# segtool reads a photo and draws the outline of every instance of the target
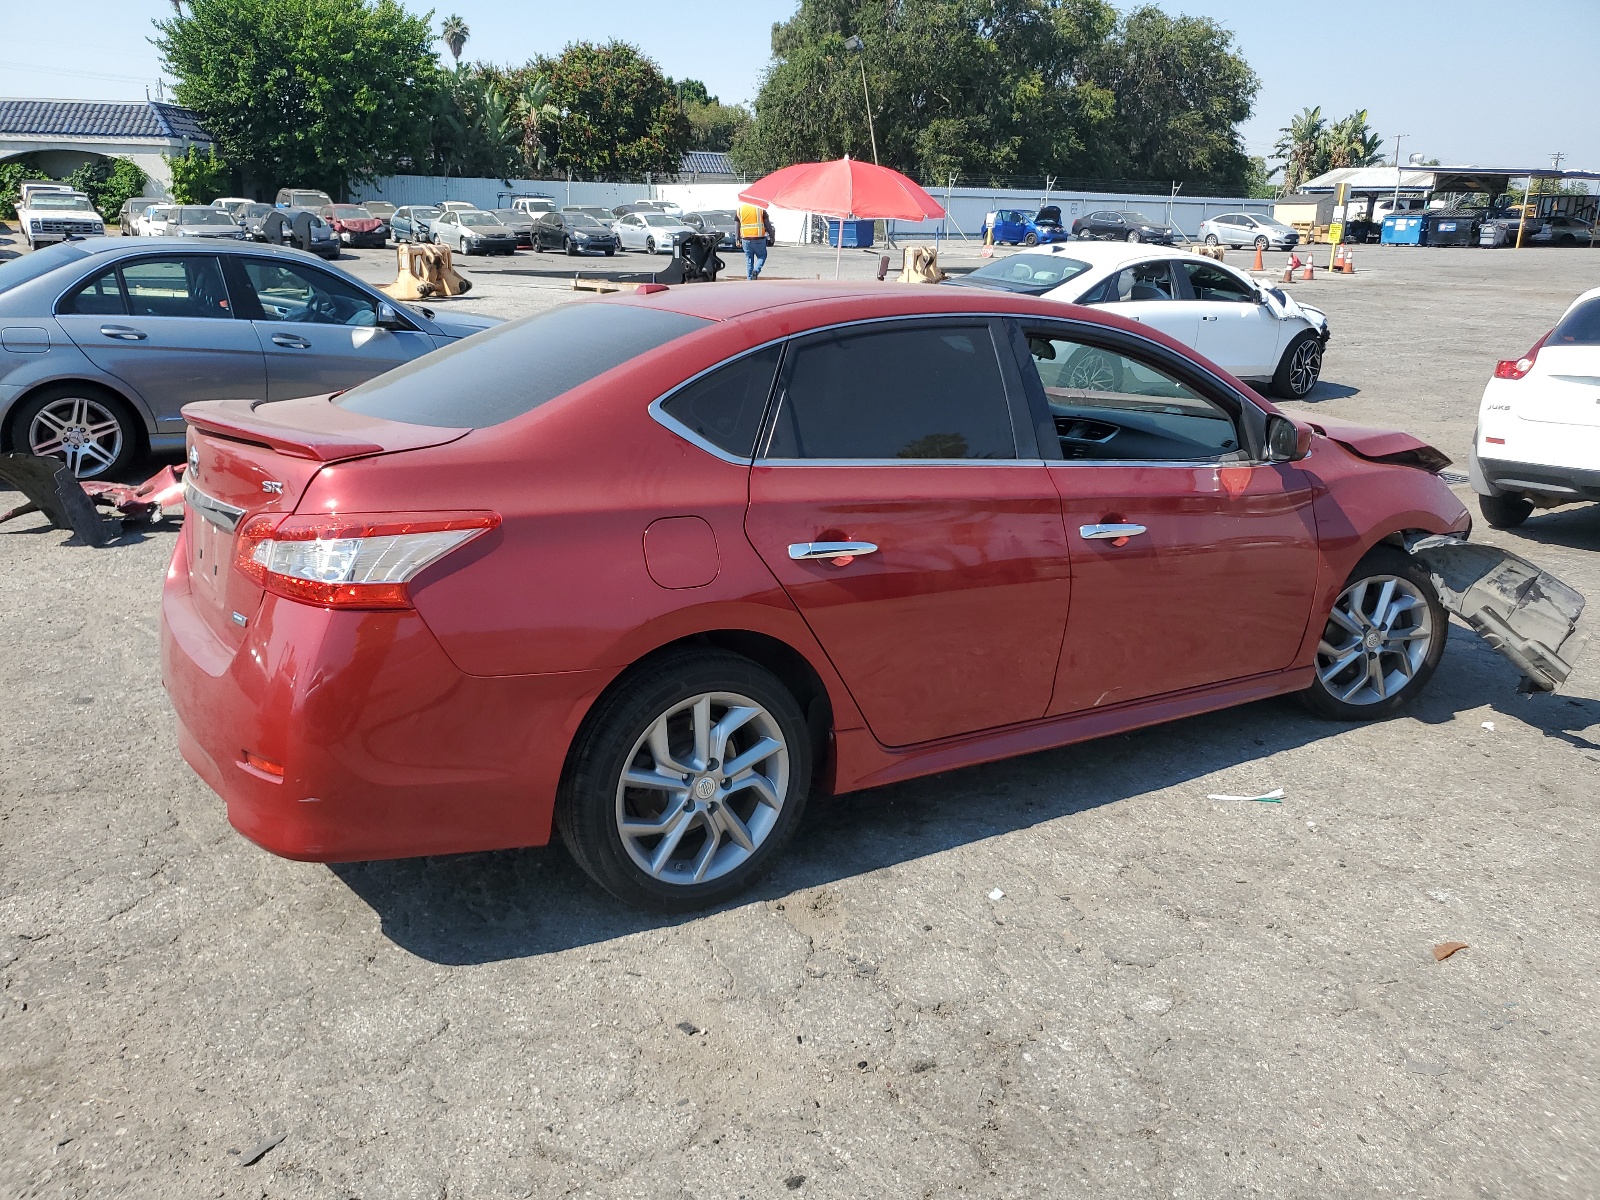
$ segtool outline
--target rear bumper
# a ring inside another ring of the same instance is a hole
[[[212,633],[196,607],[184,569],[170,571],[162,600],[161,675],[177,715],[179,752],[226,804],[229,821],[239,832],[274,854],[306,861],[353,861],[539,845],[549,840],[554,798],[570,738],[609,673],[587,672],[486,678],[464,674],[451,663],[416,612],[338,612],[267,596],[236,651]],[[245,764],[246,752],[283,767],[281,780]],[[174,562],[188,561],[184,538],[180,536]]]
[[[1521,494],[1537,494],[1581,500],[1600,500],[1600,470],[1535,464],[1487,458],[1479,452],[1477,465],[1483,481],[1498,491]]]

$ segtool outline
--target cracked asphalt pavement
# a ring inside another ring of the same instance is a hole
[[[585,881],[559,848],[331,867],[273,859],[230,830],[221,804],[179,759],[157,667],[158,595],[174,532],[158,527],[93,552],[28,517],[0,529],[0,1196],[433,1200],[469,1197],[1350,1197],[1572,1198],[1600,1194],[1600,837],[1600,650],[1592,646],[1562,695],[1522,698],[1509,665],[1458,626],[1432,685],[1412,712],[1378,725],[1334,726],[1277,701],[817,804],[775,872],[745,901],[707,915],[660,919],[622,909]],[[1492,360],[1526,350],[1600,265],[1587,251],[1369,250],[1358,252],[1358,275],[1295,286],[1334,321],[1325,382],[1302,409],[1413,429],[1462,461]],[[1600,505],[1536,516],[1520,531],[1476,535],[1516,549],[1600,598]],[[517,312],[567,299],[554,284],[474,265],[481,311]],[[770,266],[787,274],[831,269],[831,257],[779,248]],[[1284,788],[1282,804],[1207,800]],[[379,278],[390,260],[374,252],[345,264]],[[1436,962],[1433,945],[1458,939],[1469,948]],[[1231,638],[1227,613],[1195,612]]]

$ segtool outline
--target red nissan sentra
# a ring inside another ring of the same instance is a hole
[[[1441,659],[1448,621],[1428,569],[1405,549],[1417,537],[1468,531],[1467,512],[1436,474],[1446,459],[1408,435],[1293,420],[1177,343],[1101,311],[966,289],[779,284],[678,287],[564,307],[482,333],[331,398],[191,404],[186,519],[164,588],[163,667],[185,759],[225,799],[231,824],[265,848],[293,859],[343,861],[541,845],[556,828],[580,864],[611,893],[636,904],[682,909],[713,903],[743,888],[793,832],[812,788],[841,793],[1291,692],[1332,718],[1380,717],[1413,698]]]

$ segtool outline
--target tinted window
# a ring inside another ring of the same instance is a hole
[[[767,455],[773,458],[848,459],[1010,459],[1016,456],[1014,437],[996,351],[987,324],[964,322],[891,326],[829,335],[795,344]]]
[[[403,422],[444,427],[486,427],[517,417],[617,366],[710,324],[701,318],[627,304],[575,303],[498,327],[415,360],[341,395],[335,402],[359,412]]]
[[[6,292],[67,263],[86,257],[86,253],[71,242],[60,242],[37,251],[0,263],[0,293]]]
[[[1550,335],[1547,344],[1552,346],[1567,345],[1600,345],[1600,297],[1579,304],[1563,317]]]
[[[231,314],[220,266],[215,258],[209,256],[185,255],[129,263],[121,267],[129,315],[139,317],[230,318]]]
[[[1175,286],[1166,260],[1133,265],[1121,270],[1099,289],[1097,296],[1090,303],[1116,303],[1171,300],[1176,298]]]
[[[749,355],[707,374],[680,390],[661,404],[663,411],[698,436],[736,457],[747,458],[754,453],[755,441],[781,355],[780,344]]]
[[[250,258],[244,261],[244,270],[266,320],[305,323],[368,326],[376,325],[377,301],[356,286],[327,272],[299,264]]]
[[[1041,295],[1088,270],[1088,264],[1063,254],[1019,253],[996,260],[952,281],[958,284],[987,287],[1030,295]]]
[[[1065,459],[1136,461],[1203,461],[1224,458],[1243,458],[1235,426],[1227,413],[1163,370],[1119,352],[1046,334],[1028,337],[1032,359],[1046,393]]]
[[[63,314],[94,315],[123,315],[125,311],[121,288],[116,271],[113,269],[90,281],[64,300],[59,310]]]
[[[1256,295],[1245,283],[1233,274],[1210,263],[1200,262],[1182,262],[1182,267],[1187,275],[1196,300],[1253,303],[1257,301]]]

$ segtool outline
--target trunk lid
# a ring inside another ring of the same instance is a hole
[[[229,646],[237,648],[260,605],[263,589],[232,567],[239,532],[254,516],[292,513],[313,478],[329,463],[449,443],[470,430],[411,425],[357,413],[335,406],[327,395],[272,403],[238,400],[201,402],[183,409],[188,424],[188,469],[185,477],[187,568],[194,604],[210,629]]]
[[[1589,427],[1600,427],[1600,346],[1581,345],[1565,346],[1547,344],[1538,350],[1533,369],[1522,382],[1515,403],[1515,414],[1522,420]]]

